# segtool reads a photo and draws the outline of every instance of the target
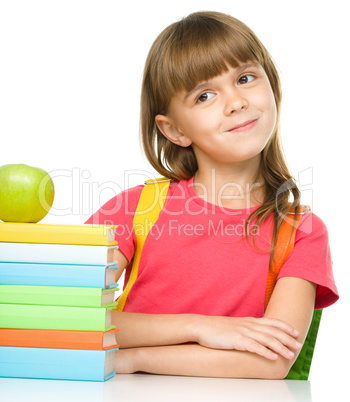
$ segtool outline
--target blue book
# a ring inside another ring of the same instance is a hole
[[[32,378],[41,379],[72,380],[95,381],[105,381],[114,376],[113,366],[115,355],[117,348],[104,351],[88,350],[62,349],[37,348],[17,347],[0,347],[0,377]]]
[[[119,268],[116,264],[108,265],[87,265],[65,264],[26,263],[6,262],[0,262],[0,284],[9,285],[57,286],[78,287],[92,287],[104,289],[116,287],[115,276],[115,270]]]

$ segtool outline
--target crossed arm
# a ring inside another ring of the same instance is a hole
[[[307,333],[311,321],[315,300],[316,284],[302,279],[289,277],[280,279],[277,283],[265,314],[263,318],[242,317],[219,317],[189,314],[166,315],[158,314],[142,314],[113,311],[112,322],[119,328],[118,341],[120,348],[115,358],[115,372],[120,373],[130,373],[141,371],[158,374],[215,377],[283,379],[296,359]],[[125,256],[118,249],[119,276],[127,263]]]

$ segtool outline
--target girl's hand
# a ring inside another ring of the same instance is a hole
[[[273,360],[277,359],[278,355],[282,356],[291,360],[294,356],[293,350],[300,350],[302,345],[294,339],[300,334],[290,325],[280,320],[271,318],[235,317],[224,317],[196,316],[192,323],[193,339],[199,344],[208,348],[232,350],[247,351],[260,355],[268,359]]]

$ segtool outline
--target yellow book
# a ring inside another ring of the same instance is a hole
[[[0,222],[0,242],[32,243],[55,244],[63,244],[113,246],[119,244],[115,239],[115,231],[118,226],[93,225],[59,225],[51,224],[29,223],[16,223]]]

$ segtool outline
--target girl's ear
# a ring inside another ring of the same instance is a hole
[[[192,141],[181,132],[175,125],[171,118],[163,115],[156,115],[155,120],[158,128],[165,137],[175,144],[183,147],[187,147],[191,145]]]

